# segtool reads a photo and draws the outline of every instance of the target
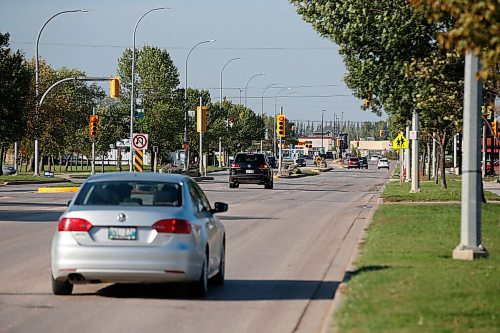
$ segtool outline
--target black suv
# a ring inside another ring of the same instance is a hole
[[[233,163],[231,165],[229,172],[229,188],[238,188],[240,184],[258,184],[265,185],[266,189],[273,189],[273,170],[266,155],[262,153],[237,153]]]

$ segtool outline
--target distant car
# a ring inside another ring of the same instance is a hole
[[[277,161],[275,156],[268,156],[268,160],[272,168],[277,168]]]
[[[368,169],[368,162],[366,157],[361,157],[360,156],[359,161],[360,168]]]
[[[301,157],[300,157],[295,160],[294,165],[298,167],[304,167],[306,166],[306,162],[305,158]]]
[[[8,165],[2,165],[2,169],[3,175],[11,175],[16,174],[17,170],[12,166]]]
[[[379,160],[379,156],[377,155],[372,155],[370,159],[370,161],[378,161]]]
[[[360,168],[360,163],[358,158],[356,157],[350,157],[348,161],[348,169],[355,168]]]
[[[389,162],[387,158],[381,158],[380,160],[379,158],[377,165],[378,169],[383,168],[385,168],[389,169]]]
[[[225,229],[214,213],[227,211],[229,205],[216,201],[213,209],[204,193],[194,180],[185,175],[150,173],[107,173],[89,177],[69,204],[67,210],[60,216],[57,230],[52,238],[51,261],[52,292],[57,295],[68,295],[72,293],[74,284],[97,283],[157,283],[178,282],[189,283],[195,295],[203,297],[207,294],[209,278],[216,284],[223,284],[225,271]]]
[[[333,153],[334,152],[328,151],[330,152],[326,152],[326,158],[328,159],[332,159],[334,158]]]
[[[259,184],[264,185],[266,189],[273,189],[273,170],[267,156],[262,153],[244,153],[242,152],[237,154],[229,170],[229,188],[238,188],[240,184]]]

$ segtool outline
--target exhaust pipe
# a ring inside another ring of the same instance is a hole
[[[85,280],[84,276],[78,273],[73,273],[68,275],[68,280],[73,284],[80,284],[85,283],[86,278]]]

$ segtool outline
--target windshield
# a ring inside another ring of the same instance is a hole
[[[84,184],[74,203],[76,205],[129,205],[152,206],[182,206],[182,201],[181,188],[180,184],[160,182],[156,182],[118,181],[109,181],[105,182],[92,182]]]
[[[238,154],[236,157],[235,162],[244,163],[265,163],[265,160],[264,155],[260,154]]]

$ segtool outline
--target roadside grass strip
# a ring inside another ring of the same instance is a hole
[[[401,186],[399,182],[390,182],[386,185],[386,189],[382,196],[382,197],[385,202],[401,202],[405,201],[416,202],[447,201],[454,201],[461,202],[461,181],[458,179],[451,179],[447,181],[448,189],[441,189],[439,185],[436,185],[434,181],[428,181],[420,182],[420,192],[416,193],[409,193],[411,189],[411,183],[403,183]],[[500,196],[486,190],[485,191],[485,196],[488,201],[500,201]]]
[[[334,320],[338,332],[499,332],[500,324],[500,205],[482,204],[482,242],[489,254],[489,258],[472,261],[453,260],[451,256],[452,251],[460,242],[460,206],[455,204],[441,205],[434,204],[420,205],[411,203],[403,205],[381,205],[368,229],[360,255],[355,264],[357,269],[348,276],[343,300]]]

